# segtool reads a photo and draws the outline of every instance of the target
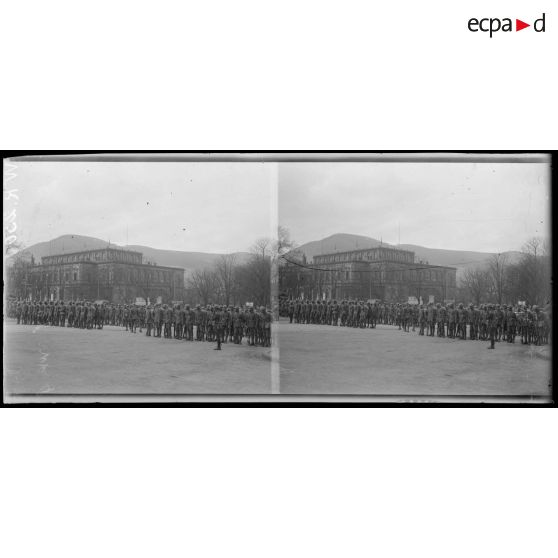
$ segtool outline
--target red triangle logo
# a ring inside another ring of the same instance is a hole
[[[516,31],[519,31],[526,28],[530,26],[530,24],[524,22],[518,19],[516,19]]]

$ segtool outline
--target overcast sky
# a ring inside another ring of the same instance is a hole
[[[92,236],[118,244],[138,244],[163,249],[220,253],[246,251],[259,237],[270,237],[271,211],[275,204],[272,166],[258,163],[188,163],[18,162],[10,188],[18,188],[17,225],[18,239],[28,246],[66,234],[75,234]]]
[[[518,250],[533,236],[550,236],[549,164],[536,163],[287,163],[279,166],[279,222],[290,230],[291,237],[298,245],[337,233],[361,234],[397,245],[399,225],[401,243],[436,248],[494,252]]]

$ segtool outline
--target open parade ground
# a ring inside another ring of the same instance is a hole
[[[46,394],[53,395],[78,394],[271,394],[271,370],[270,349],[230,343],[224,344],[221,351],[214,351],[216,343],[146,337],[145,332],[133,334],[120,327],[106,326],[101,330],[90,330],[44,326],[18,325],[11,319],[5,323],[5,348],[4,391],[6,395],[27,394]]]
[[[493,351],[487,350],[488,342],[421,337],[415,332],[406,333],[393,326],[379,325],[374,330],[320,325],[292,324],[283,319],[275,326],[274,339],[279,346],[280,364],[280,394],[335,395],[502,396],[549,396],[551,376],[550,348],[500,342]],[[214,351],[215,343],[146,337],[145,332],[132,334],[119,327],[107,326],[100,330],[18,325],[9,319],[6,323],[4,391],[6,395],[41,394],[57,395],[72,394],[267,394],[272,394],[271,349],[230,343],[223,345],[223,351]]]
[[[281,394],[348,394],[446,396],[549,396],[551,376],[550,348],[521,345],[518,337],[515,344],[498,342],[495,350],[487,350],[489,342],[419,336],[417,332],[404,333],[395,326],[379,325],[374,329],[363,329],[324,325],[292,324],[282,318],[279,328],[281,378]]]

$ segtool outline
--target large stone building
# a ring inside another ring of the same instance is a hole
[[[403,302],[413,297],[422,302],[451,300],[455,299],[456,279],[456,268],[436,265],[415,261],[415,252],[382,246],[379,247],[316,255],[311,263],[302,265],[298,261],[281,266],[281,292],[290,297],[345,299],[378,299],[388,302]]]
[[[21,297],[45,300],[76,300],[80,299],[93,300],[106,300],[117,303],[132,303],[138,298],[148,299],[153,302],[159,299],[164,302],[182,299],[184,290],[184,270],[180,268],[160,266],[143,262],[143,253],[112,247],[107,248],[54,255],[43,257],[40,265],[14,265],[10,271],[10,294]]]

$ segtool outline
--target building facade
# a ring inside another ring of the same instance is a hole
[[[180,268],[161,266],[143,263],[143,253],[111,247],[100,249],[54,255],[43,257],[40,265],[14,265],[10,271],[10,294],[23,298],[29,298],[43,300],[106,300],[116,303],[133,303],[139,298],[153,302],[159,299],[163,302],[182,299],[184,290],[184,270]]]
[[[415,252],[380,246],[379,247],[316,255],[311,264],[302,266],[296,262],[283,265],[280,276],[281,281],[280,290],[289,297],[320,298],[341,300],[346,299],[377,299],[389,302],[405,302],[414,296],[419,302],[454,300],[456,289],[456,268],[415,262]]]

